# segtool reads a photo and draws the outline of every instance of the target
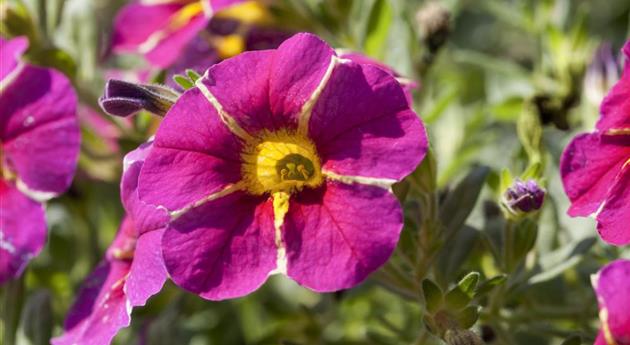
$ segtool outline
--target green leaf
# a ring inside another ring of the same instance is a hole
[[[488,280],[481,284],[475,293],[475,298],[484,297],[487,293],[491,292],[494,288],[503,284],[507,281],[507,276],[502,274],[494,277]]]
[[[23,312],[21,323],[21,332],[26,337],[29,344],[36,345],[47,345],[52,335],[53,321],[53,317],[51,301],[51,294],[46,290],[38,290],[30,296],[26,302]]]
[[[456,286],[446,294],[445,299],[446,305],[448,310],[453,311],[457,311],[467,306],[471,302],[472,298],[470,297],[463,291],[457,286]]]
[[[201,75],[195,71],[191,69],[187,69],[186,72],[186,74],[190,80],[194,83],[199,79],[201,78]]]
[[[448,244],[449,250],[442,250],[439,255],[437,262],[437,269],[435,272],[436,280],[444,286],[453,280],[461,271],[463,265],[470,256],[471,253],[476,246],[479,236],[479,231],[472,227],[466,225],[463,229],[458,232]]]
[[[516,267],[525,257],[534,246],[538,235],[538,224],[531,219],[525,218],[516,225],[513,230],[514,232],[512,237],[513,241],[512,246],[513,250],[511,258],[509,258],[510,262],[510,267]]]
[[[472,327],[476,323],[479,318],[479,306],[469,306],[459,313],[458,313],[456,317],[460,327],[466,329]]]
[[[440,208],[440,212],[439,216],[442,223],[446,227],[445,238],[449,238],[463,227],[466,220],[472,211],[476,203],[486,179],[490,171],[489,167],[481,166],[476,166],[468,174],[455,188],[448,196]]]
[[[479,272],[471,272],[460,280],[457,285],[459,289],[467,295],[472,298],[479,282],[480,276]]]
[[[371,11],[367,27],[367,32],[365,42],[365,52],[369,55],[378,59],[383,59],[385,50],[384,48],[387,40],[388,31],[393,19],[393,11],[388,1],[384,0],[376,0]]]
[[[188,77],[181,75],[174,75],[173,78],[174,81],[185,90],[186,90],[190,89],[194,87],[194,82],[189,79]]]
[[[539,261],[538,273],[532,276],[529,280],[529,284],[535,284],[547,281],[555,278],[567,270],[578,264],[584,256],[597,241],[596,237],[589,237],[578,241],[574,241],[554,251],[542,256]]]
[[[442,290],[434,282],[429,279],[425,279],[422,283],[422,288],[427,310],[432,314],[438,311],[443,304],[444,299]]]

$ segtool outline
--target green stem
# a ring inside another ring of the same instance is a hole
[[[22,305],[24,301],[24,274],[22,276],[12,281],[7,282],[2,290],[2,308],[0,308],[0,313],[2,321],[2,327],[4,335],[2,336],[3,344],[15,344],[17,330],[19,322]]]

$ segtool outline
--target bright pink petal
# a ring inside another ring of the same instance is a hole
[[[295,119],[307,100],[309,100],[322,80],[334,54],[332,48],[319,38],[311,34],[302,33],[295,35],[280,45],[276,52],[269,76],[270,78],[269,95],[272,113],[278,117]]]
[[[630,63],[627,62],[620,80],[616,83],[604,99],[600,110],[602,115],[597,125],[597,129],[603,132],[616,129],[625,129],[630,130]]]
[[[25,196],[13,186],[0,178],[0,285],[6,281],[20,275],[31,258],[37,256],[45,244],[46,238],[46,226],[43,205]]]
[[[95,270],[85,281],[77,299],[71,309],[64,326],[64,334],[50,341],[55,345],[73,345],[77,344],[108,345],[120,329],[129,326],[131,309],[128,309],[127,300],[123,291],[125,276],[129,273],[130,263],[125,261],[104,261]]]
[[[13,71],[18,64],[21,57],[24,52],[28,49],[29,43],[27,37],[18,37],[10,40],[6,40],[0,37],[0,81],[4,79],[11,71]]]
[[[163,206],[170,210],[176,210],[222,189],[228,185],[237,182],[241,179],[240,166],[241,143],[227,128],[221,121],[216,111],[196,87],[182,95],[166,116],[157,132],[153,148],[146,160],[140,174],[138,189],[139,199],[146,203]]]
[[[171,17],[183,6],[179,4],[147,5],[138,4],[128,4],[117,15],[114,25],[114,30],[112,42],[114,50],[123,51],[134,51],[153,34],[167,27]]]
[[[274,51],[258,51],[256,52],[246,52],[215,65],[208,70],[203,82],[210,92],[215,96],[226,112],[232,116],[246,132],[253,134],[263,129],[274,130],[293,125],[289,118],[273,115],[270,110],[269,99],[269,76],[270,67],[273,61]]]
[[[66,190],[71,182],[78,158],[80,134],[76,112],[76,95],[68,79],[57,71],[27,65],[13,82],[0,94],[0,138],[7,165],[30,190],[59,194]]]
[[[206,2],[211,6],[212,10],[216,12],[222,10],[226,8],[240,3],[245,2],[245,0],[200,0]]]
[[[249,196],[241,192],[237,192],[208,203],[190,211],[172,223],[165,231],[162,242],[162,247],[165,263],[172,280],[181,287],[198,294],[205,299],[220,300],[243,296],[255,290],[263,284],[269,274],[276,266],[276,248],[274,242],[273,211],[270,200],[263,203],[263,199]]]
[[[317,190],[305,190],[291,198],[290,210],[286,217],[283,232],[287,249],[288,265],[288,275],[302,285],[319,292],[334,291],[352,287],[363,281],[368,275],[386,262],[396,246],[403,223],[402,211],[396,198],[388,191],[382,188],[357,184],[353,185],[341,184],[332,182]]]
[[[608,243],[621,246],[630,243],[630,154],[625,167],[619,174],[610,191],[603,208],[597,217],[598,224],[597,228],[602,238]]]
[[[414,112],[410,110],[404,93],[400,85],[391,75],[379,68],[368,65],[361,65],[349,62],[337,66],[314,109],[309,125],[309,132],[316,143],[320,154],[324,162],[323,168],[342,175],[355,175],[399,180],[413,171],[426,154],[428,143],[424,128],[420,120]]]
[[[560,168],[565,191],[572,203],[569,213],[572,216],[587,216],[597,211],[613,186],[615,180],[623,165],[630,156],[630,139],[626,138],[613,138],[601,136],[597,134],[583,134],[576,137],[565,150],[562,157]],[[629,141],[624,144],[623,140]]]
[[[160,68],[166,68],[173,64],[180,56],[182,51],[193,38],[207,25],[208,21],[202,12],[193,18],[184,26],[179,29],[169,33],[152,49],[145,56],[149,62]]]
[[[607,319],[607,325],[610,332],[613,337],[618,344],[630,344],[630,313],[627,312],[630,310],[630,295],[627,290],[630,285],[630,260],[625,260],[621,259],[613,262],[604,267],[599,273],[595,288],[599,303],[599,309],[606,309]]]
[[[162,288],[167,278],[166,270],[162,259],[161,240],[163,233],[163,228],[143,234],[137,239],[136,248],[130,270],[129,276],[126,282],[125,291],[131,306],[143,306],[150,297],[158,293]]]
[[[139,234],[158,229],[164,228],[166,223],[170,220],[170,217],[164,209],[140,200],[138,196],[138,178],[146,158],[151,151],[153,146],[153,141],[149,141],[126,155],[124,159],[124,166],[123,175],[121,181],[121,197],[123,205],[128,215],[133,219],[134,225]]]

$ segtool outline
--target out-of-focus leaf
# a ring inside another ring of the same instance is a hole
[[[48,345],[52,334],[53,322],[51,299],[50,292],[46,290],[38,290],[30,295],[25,304],[22,316],[20,328],[20,336],[25,338],[20,338],[19,343],[27,343],[33,345]]]
[[[484,296],[491,291],[496,287],[503,284],[507,281],[507,276],[505,275],[500,275],[489,279],[482,283],[479,287],[475,293],[475,298],[483,297]]]
[[[468,175],[462,180],[448,196],[440,208],[440,219],[444,225],[446,237],[447,238],[454,234],[461,229],[467,218],[475,205],[487,177],[489,173],[490,169],[484,166],[478,166],[472,168]]]
[[[71,80],[75,80],[77,69],[77,65],[71,56],[64,51],[58,48],[49,48],[40,50],[36,48],[30,50],[26,56],[27,60],[33,64],[53,68],[58,70],[65,74]]]
[[[539,263],[540,272],[530,277],[529,282],[531,284],[535,284],[551,280],[574,266],[581,261],[584,256],[597,241],[595,237],[590,237],[577,241],[571,242],[560,248],[541,257]]]
[[[369,55],[379,59],[383,59],[385,44],[388,36],[388,32],[393,18],[392,8],[388,1],[384,0],[376,0],[371,10],[370,17],[367,27],[367,32],[365,40],[365,52]]]
[[[443,250],[438,257],[436,275],[437,281],[441,284],[445,285],[457,275],[462,268],[463,265],[469,257],[477,242],[479,231],[469,226],[466,226],[461,230],[451,239],[447,245],[448,250]]]
[[[461,328],[466,329],[472,327],[476,323],[479,318],[479,306],[469,306],[457,314],[457,320]]]
[[[431,313],[435,313],[442,306],[444,299],[442,291],[434,282],[429,279],[425,279],[422,283],[422,288],[427,310]]]
[[[572,336],[564,340],[561,345],[580,345],[582,344],[582,340],[580,336],[574,335],[576,336]]]

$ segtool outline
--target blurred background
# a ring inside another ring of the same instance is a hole
[[[282,0],[257,2],[255,16],[247,9],[217,15],[203,32],[203,44],[191,43],[180,60],[166,69],[153,68],[140,54],[114,54],[110,47],[115,15],[126,3],[119,0],[1,0],[1,34],[5,37],[28,36],[31,45],[25,58],[32,63],[53,67],[68,75],[80,95],[79,116],[82,128],[82,149],[77,173],[70,191],[47,204],[49,240],[42,254],[32,261],[22,278],[2,287],[2,332],[17,332],[17,344],[47,344],[51,336],[59,335],[65,316],[83,279],[99,262],[124,216],[118,193],[123,156],[155,133],[160,119],[145,112],[131,118],[116,118],[103,114],[96,103],[108,78],[164,83],[178,88],[172,77],[190,67],[201,73],[208,66],[245,49],[271,48],[295,32],[312,31],[337,48],[358,52],[392,67],[401,78],[415,82],[413,106],[427,126],[433,153],[423,166],[431,171],[438,217],[458,219],[457,230],[423,268],[406,266],[407,251],[418,252],[422,220],[429,211],[420,194],[407,190],[415,177],[421,182],[427,173],[420,170],[399,188],[408,216],[401,243],[390,263],[357,288],[333,294],[315,294],[278,275],[256,292],[238,300],[211,303],[169,284],[143,308],[134,309],[132,325],[117,336],[115,344],[444,344],[428,331],[419,282],[428,276],[444,289],[472,270],[487,280],[501,273],[492,257],[493,237],[502,220],[497,200],[501,171],[506,168],[515,176],[522,174],[532,161],[533,151],[541,156],[540,180],[548,191],[544,208],[536,219],[536,237],[523,254],[526,273],[511,279],[499,301],[490,294],[475,301],[481,308],[471,327],[488,344],[592,344],[598,327],[596,301],[588,278],[609,260],[630,254],[598,240],[593,219],[567,217],[568,202],[559,177],[558,164],[562,150],[576,133],[591,130],[598,117],[600,101],[621,73],[621,47],[630,35],[630,0],[455,0],[433,1],[401,0]],[[532,144],[532,133],[539,133],[540,141]]]

